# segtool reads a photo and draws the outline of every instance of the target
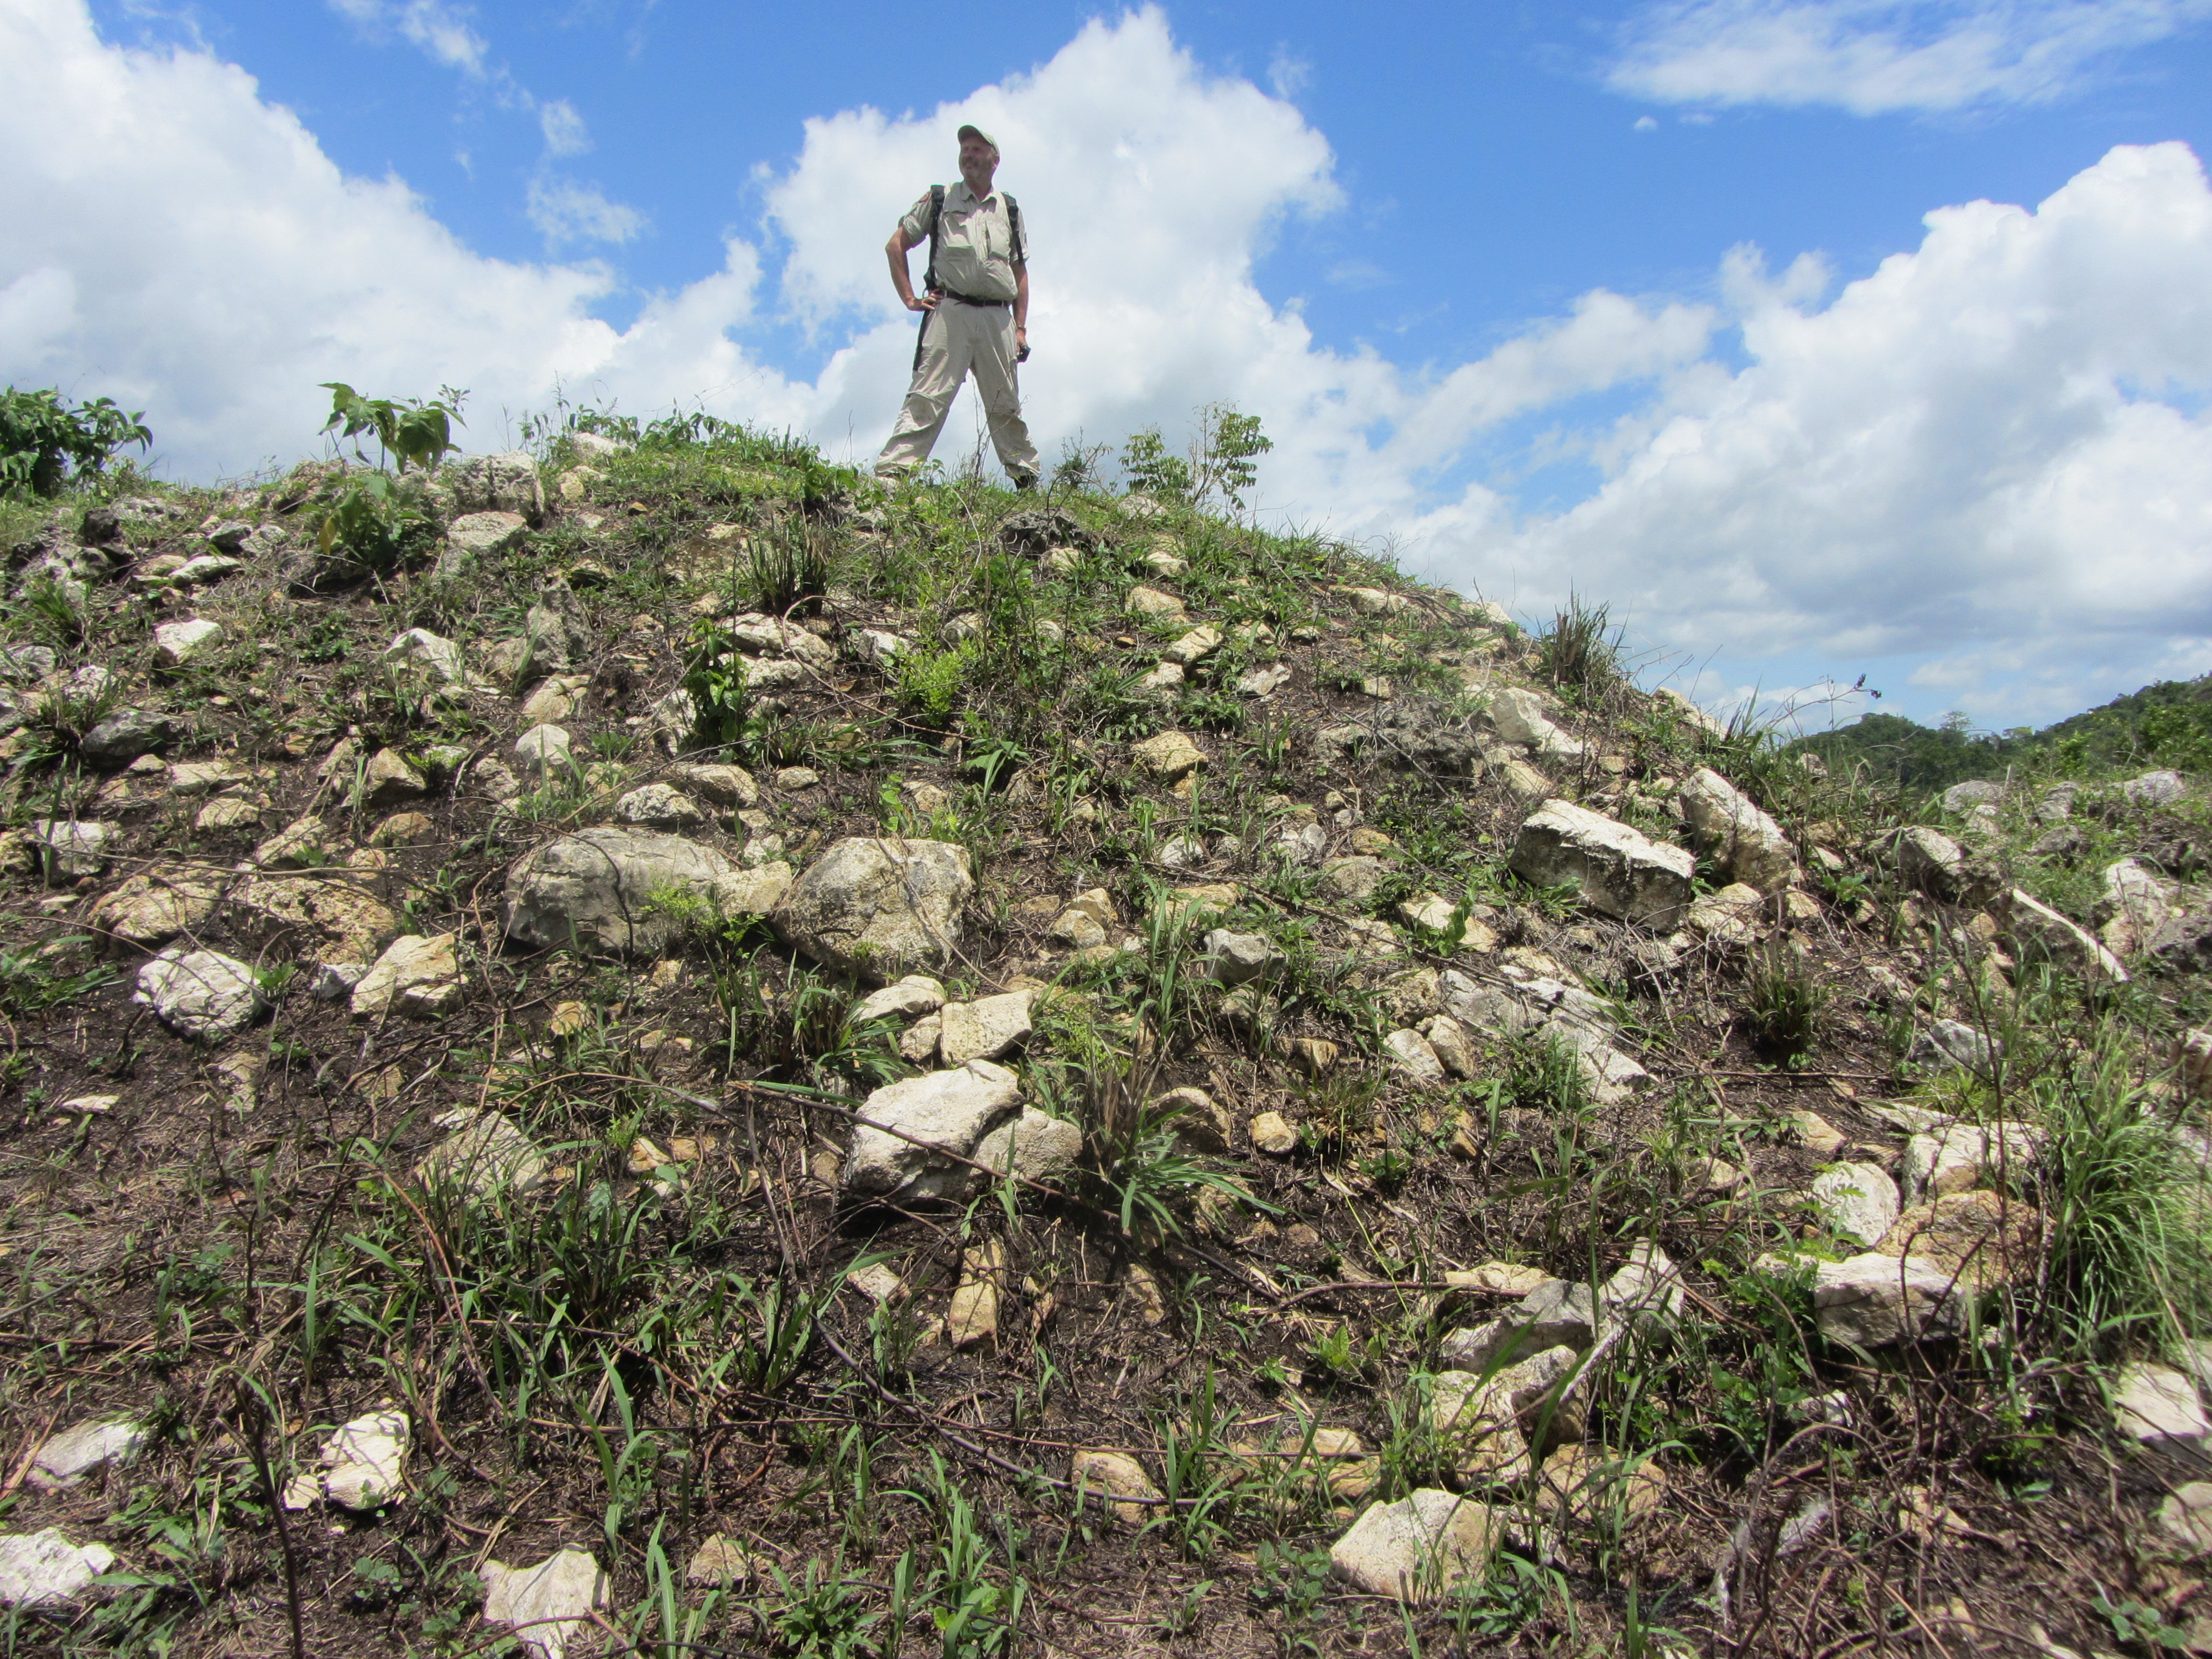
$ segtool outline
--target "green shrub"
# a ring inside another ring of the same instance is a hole
[[[366,398],[344,383],[322,383],[333,394],[331,411],[320,432],[339,431],[343,439],[357,441],[363,434],[374,434],[385,456],[398,459],[399,471],[404,472],[410,464],[421,470],[433,470],[444,454],[455,447],[451,437],[451,426],[460,423],[459,410],[466,392],[443,386],[437,400]]]
[[[1188,465],[1169,453],[1158,428],[1147,428],[1134,434],[1125,445],[1122,458],[1123,470],[1130,491],[1145,493],[1162,500],[1179,501],[1189,495],[1193,482]]]
[[[104,396],[71,408],[55,389],[19,391],[11,386],[0,396],[0,495],[23,495],[53,496],[72,478],[100,473],[118,451],[134,443],[143,449],[150,445],[151,434],[140,413],[127,413]]]
[[[342,552],[363,568],[380,574],[395,569],[404,557],[409,544],[425,536],[433,524],[411,480],[398,481],[380,471],[353,478],[333,499],[325,513],[318,532],[318,550],[325,556]]]
[[[919,647],[896,659],[896,697],[902,708],[931,724],[941,726],[949,720],[976,665],[978,651],[972,639],[941,648]]]

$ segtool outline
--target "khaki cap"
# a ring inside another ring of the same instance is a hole
[[[963,142],[971,137],[979,139],[996,152],[999,149],[996,140],[988,133],[971,124],[963,124],[957,131],[955,137]]]

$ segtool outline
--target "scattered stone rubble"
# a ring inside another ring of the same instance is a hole
[[[1881,921],[1911,945],[1869,990],[1910,1032],[1907,1071],[1966,1089],[2002,1079],[2008,1057],[1984,1020],[1928,995],[1941,921],[2004,996],[2022,969],[2049,963],[2096,987],[2212,967],[2212,892],[2139,852],[2094,871],[2102,896],[2081,921],[2038,897],[2001,856],[2001,830],[2028,815],[2061,837],[2100,801],[2162,810],[2192,797],[2184,777],[2153,772],[2101,793],[1976,781],[1945,792],[1941,820],[1863,842],[1775,816],[1728,776],[1724,727],[1671,692],[1640,702],[1688,734],[1679,779],[1609,750],[1605,726],[1510,678],[1529,659],[1500,607],[1462,608],[1484,636],[1436,661],[1455,699],[1372,665],[1333,671],[1359,692],[1299,736],[1329,784],[1238,823],[1176,816],[1244,761],[1239,743],[1190,711],[1194,690],[1233,693],[1255,720],[1305,696],[1320,629],[1194,615],[1190,546],[1173,536],[1120,547],[1053,508],[1009,519],[1000,543],[1047,577],[1122,563],[1114,618],[1150,713],[1139,735],[1084,742],[1080,799],[1032,758],[1005,781],[1011,801],[1058,801],[1070,825],[1121,835],[1139,796],[1172,828],[1127,839],[1157,896],[1060,887],[1010,905],[1015,968],[975,959],[1002,929],[985,915],[955,776],[903,781],[876,835],[794,807],[839,790],[834,759],[748,770],[698,744],[700,702],[667,683],[625,703],[633,667],[666,659],[667,621],[641,615],[618,641],[580,622],[575,597],[613,574],[572,554],[506,638],[459,640],[414,626],[368,651],[414,710],[495,708],[464,744],[404,739],[368,720],[272,766],[251,750],[210,756],[174,694],[252,655],[221,585],[280,554],[299,597],[339,579],[282,526],[225,520],[206,533],[216,553],[145,560],[129,576],[133,601],[169,607],[132,682],[28,644],[0,649],[0,730],[68,675],[106,711],[74,741],[100,792],[21,818],[14,853],[131,975],[131,1000],[198,1051],[206,1099],[252,1113],[269,1062],[234,1045],[281,1000],[291,969],[378,1054],[350,1086],[381,1103],[421,1081],[378,1048],[464,1012],[489,957],[570,951],[658,988],[692,929],[753,927],[854,990],[843,1037],[889,1043],[920,1073],[852,1096],[845,1146],[815,1148],[804,1172],[846,1212],[966,1204],[997,1181],[1019,1201],[1084,1193],[1086,1128],[1024,1075],[1087,981],[1184,928],[1194,995],[1249,1059],[1305,1085],[1380,1073],[1462,1158],[1484,1150],[1462,1085],[1500,1074],[1504,1055],[1547,1042],[1571,1056],[1600,1124],[1629,1121],[1661,1058],[1640,1041],[1620,985],[1738,968],[1756,949]],[[1453,1485],[1365,1506],[1382,1466],[1357,1433],[1311,1420],[1232,1450],[1250,1468],[1310,1464],[1340,1509],[1331,1569],[1364,1594],[1425,1603],[1480,1577],[1531,1510],[1552,1529],[1643,1523],[1668,1502],[1667,1471],[1583,1442],[1589,1381],[1632,1352],[1662,1351],[1689,1309],[1682,1269],[1648,1241],[1587,1284],[1505,1262],[1441,1270],[1453,1319],[1400,1405],[1437,1438]],[[1792,1113],[1787,1137],[1819,1167],[1779,1192],[1764,1186],[1766,1147],[1678,1161],[1667,1191],[1714,1206],[1771,1198],[1806,1238],[1753,1264],[1808,1291],[1818,1335],[1842,1350],[1946,1349],[2042,1259],[2049,1133],[2032,1122],[1861,1101],[1902,1146],[1857,1143],[1809,1110]],[[739,610],[710,590],[690,610],[728,643],[717,662],[765,710],[988,632],[983,611],[832,622]],[[1336,1186],[1346,1127],[1227,1067],[1206,1087],[1164,1086],[1146,1103],[1183,1153]],[[1486,790],[1513,803],[1499,849],[1531,896],[1465,904],[1406,852],[1413,831],[1363,821],[1370,767]],[[998,1237],[963,1237],[939,1285],[875,1264],[848,1282],[885,1312],[931,1304],[927,1340],[974,1358],[1033,1337],[1048,1298]],[[568,472],[551,499],[520,453],[457,459],[438,476],[444,543],[425,580],[466,580],[599,497],[594,466]],[[491,1098],[432,1112],[410,1158],[420,1185],[459,1204],[538,1199],[576,1178]],[[416,932],[402,854],[450,835],[447,800],[489,804],[520,852],[482,896],[489,923]],[[285,1508],[372,1512],[406,1497],[413,1421],[387,1406],[339,1425],[282,1492]],[[484,1616],[544,1656],[580,1643],[609,1590],[594,1556],[572,1545],[526,1568],[486,1560]],[[2152,1451],[2202,1451],[2212,1364],[2193,1349],[2183,1367],[2138,1358],[2111,1379],[2112,1433]],[[52,1529],[0,1538],[0,1602],[34,1608],[76,1601],[116,1556]],[[144,1421],[105,1415],[46,1437],[22,1472],[33,1492],[64,1494],[145,1454]],[[1072,1452],[1068,1483],[1105,1519],[1144,1528],[1167,1500],[1140,1455],[1100,1445]],[[1226,1249],[1260,1240],[1310,1267],[1322,1242],[1231,1183],[1191,1204],[1193,1226]],[[1285,1007],[1316,957],[1372,1001],[1374,1031],[1328,1038],[1285,1026]],[[603,1030],[603,1011],[566,1001],[543,1012],[486,1070],[538,1065]],[[683,1192],[712,1140],[653,1129],[630,1146],[629,1178],[665,1198]],[[769,1573],[769,1559],[718,1533],[690,1558],[690,1583],[745,1584]],[[1370,626],[1411,629],[1433,599],[1346,584],[1330,600]],[[51,546],[25,568],[91,593],[124,568],[94,548]],[[2212,1540],[2212,1486],[2173,1490],[2155,1524],[2191,1549]],[[2179,1096],[2212,1097],[2212,1033],[2186,1033],[2172,1057]],[[1131,1263],[1125,1299],[1143,1326],[1174,1317],[1161,1274]],[[623,1038],[658,1068],[684,1065],[693,1039],[641,1026]],[[202,840],[146,858],[141,829],[160,812]],[[77,1092],[60,1109],[90,1121],[126,1097]],[[1848,893],[1845,878],[1888,881],[1893,914]],[[1040,636],[1070,654],[1099,646],[1054,622]],[[1268,896],[1277,877],[1310,897],[1307,915]],[[600,742],[617,707],[633,757]],[[1116,1033],[1148,1056],[1176,1033]]]

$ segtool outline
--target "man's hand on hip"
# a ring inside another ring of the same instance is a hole
[[[937,295],[927,294],[908,295],[905,300],[906,309],[915,312],[928,312],[936,308],[939,303]]]

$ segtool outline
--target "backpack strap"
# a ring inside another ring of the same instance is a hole
[[[939,244],[939,228],[946,187],[941,184],[931,185],[930,194],[931,204],[929,238],[929,257],[924,279],[925,292],[934,293],[939,291],[937,264]]]
[[[1002,192],[1008,210],[1012,246],[1011,258],[1013,264],[1019,266],[1026,264],[1026,251],[1025,236],[1021,212],[1016,199],[1009,192]]]

